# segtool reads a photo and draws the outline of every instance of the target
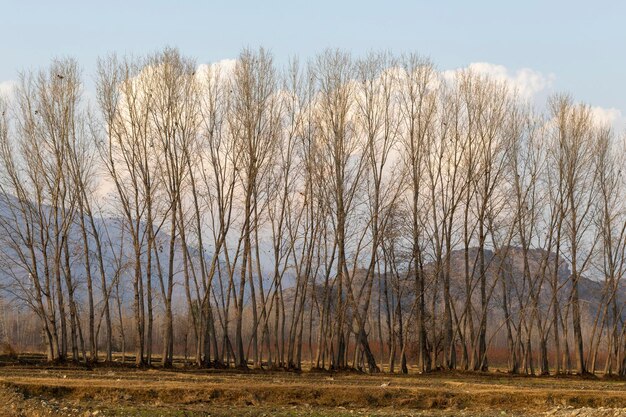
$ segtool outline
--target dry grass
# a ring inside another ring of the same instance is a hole
[[[16,359],[18,356],[12,345],[7,342],[3,342],[1,343],[0,344],[0,357],[3,357],[7,359]]]
[[[497,373],[482,374],[440,373],[425,375],[390,375],[338,374],[305,372],[301,374],[282,372],[243,372],[208,370],[138,370],[124,367],[85,369],[78,367],[54,367],[12,365],[0,367],[0,384],[5,392],[16,398],[12,405],[22,402],[28,416],[42,402],[47,410],[40,415],[85,415],[96,411],[100,415],[267,415],[403,415],[502,415],[540,415],[559,407],[598,407],[619,408],[626,407],[626,381],[603,379],[513,377]]]

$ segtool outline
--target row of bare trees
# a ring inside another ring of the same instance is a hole
[[[108,57],[99,61],[93,101],[85,101],[80,70],[73,59],[55,60],[48,69],[22,75],[13,95],[0,101],[0,230],[3,297],[19,306],[28,306],[38,317],[48,360],[112,361],[116,352],[134,351],[135,364],[172,366],[184,333],[185,352],[197,366],[363,369],[369,372],[448,369],[487,370],[492,365],[515,373],[588,372],[626,373],[625,275],[626,226],[623,141],[608,127],[597,122],[590,107],[555,94],[540,112],[520,97],[512,86],[468,70],[444,74],[420,56],[371,53],[359,60],[342,51],[327,50],[302,66],[296,59],[280,70],[266,50],[244,50],[236,61],[200,66],[171,48],[143,58]]]

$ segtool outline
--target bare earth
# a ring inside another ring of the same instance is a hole
[[[206,370],[139,370],[121,367],[88,369],[77,367],[52,367],[14,364],[0,367],[0,416],[227,416],[231,415],[254,416],[355,416],[458,416],[626,416],[626,381],[600,378],[584,379],[575,377],[545,378],[513,377],[498,373],[481,374],[443,373],[401,376],[304,372],[300,374],[284,372],[245,372]]]

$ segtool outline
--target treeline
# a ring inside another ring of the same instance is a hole
[[[112,361],[119,339],[132,341],[136,365],[150,365],[157,356],[164,367],[173,365],[176,326],[191,326],[192,359],[197,366],[362,369],[368,372],[449,369],[488,370],[490,346],[498,334],[504,336],[510,373],[604,372],[626,374],[626,331],[621,281],[625,267],[624,148],[617,135],[594,119],[591,108],[565,95],[553,95],[540,112],[524,101],[510,85],[468,70],[444,74],[420,56],[372,53],[359,60],[342,51],[328,50],[302,65],[296,59],[280,69],[266,50],[244,50],[235,62],[201,66],[169,48],[144,58],[102,58],[95,75],[95,97],[87,102],[77,61],[55,59],[47,70],[23,73],[12,95],[1,100],[0,135],[1,240],[4,296],[30,309],[38,316],[48,360]],[[592,306],[581,303],[580,281],[592,277],[603,289]],[[132,311],[132,331],[128,334],[126,310]],[[174,316],[179,306],[188,313]]]

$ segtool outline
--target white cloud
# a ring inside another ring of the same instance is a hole
[[[8,97],[12,92],[16,84],[15,81],[9,80],[7,81],[0,82],[0,96]]]
[[[510,71],[505,67],[501,65],[497,65],[483,62],[484,63],[473,63],[468,66],[470,70],[490,76],[497,80],[509,83],[514,88],[525,98],[530,98],[550,88],[555,78],[553,74],[545,75],[538,71],[528,68],[519,69],[514,72]]]
[[[457,73],[464,70],[469,70],[475,73],[485,75],[492,79],[508,84],[511,88],[515,89],[522,98],[528,100],[537,99],[537,96],[551,89],[553,83],[556,77],[552,74],[547,74],[528,68],[523,68],[515,70],[511,70],[502,65],[494,64],[486,62],[476,62],[470,64],[465,68],[445,71],[443,74],[446,79],[450,79]]]
[[[552,91],[556,76],[551,73],[547,75],[543,73],[530,68],[524,68],[513,70],[501,65],[484,62],[477,62],[469,64],[467,67],[453,70],[443,71],[443,77],[447,80],[452,80],[455,75],[461,71],[469,70],[475,73],[484,75],[490,78],[498,81],[507,83],[510,87],[516,90],[521,98],[536,103],[541,109],[544,105],[547,97]],[[609,126],[619,133],[626,131],[626,117],[621,110],[614,108],[606,108],[598,106],[591,106],[592,115],[596,122],[602,124]]]
[[[220,79],[229,78],[234,72],[237,61],[234,59],[223,59],[214,63],[206,64],[202,64],[198,66],[196,71],[197,77],[205,77],[210,74],[213,77],[219,74]]]
[[[626,118],[619,109],[613,108],[605,108],[597,106],[591,106],[591,113],[595,121],[603,125],[612,127],[616,132],[621,133],[626,127]]]

